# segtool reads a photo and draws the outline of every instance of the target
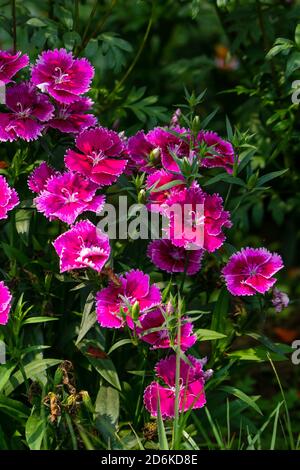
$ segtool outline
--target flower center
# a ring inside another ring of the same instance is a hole
[[[60,67],[55,67],[55,74],[54,76],[55,84],[60,84],[66,81],[68,81],[68,74],[63,73],[63,72]]]
[[[66,200],[67,203],[73,203],[78,201],[78,192],[73,192],[73,193],[68,189],[63,187],[61,191]]]
[[[23,109],[23,105],[19,102],[18,101],[16,105],[17,111],[16,113],[19,118],[25,118],[29,117],[31,113],[31,109],[30,107]]]
[[[90,156],[89,154],[88,156],[92,161],[93,166],[95,166],[102,160],[106,157],[105,153],[101,150],[98,151],[93,151]]]

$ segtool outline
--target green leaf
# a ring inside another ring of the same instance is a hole
[[[262,176],[263,177],[258,178],[256,186],[258,187],[263,186],[266,182],[271,181],[271,180],[280,176],[281,176],[286,173],[289,169],[282,169],[284,170],[275,171]]]
[[[28,20],[27,20],[26,24],[34,27],[45,27],[46,25],[41,19],[37,18],[32,18]]]
[[[94,303],[94,293],[90,292],[87,298],[83,311],[82,318],[79,330],[78,336],[76,342],[77,346],[80,342],[85,336],[93,325],[95,324],[96,320],[96,316],[95,311],[92,311],[92,310]]]
[[[119,416],[119,392],[115,388],[108,386],[101,385],[96,399],[95,406],[95,412],[101,416],[106,416],[110,418],[111,423],[115,425],[117,423]]]
[[[240,360],[263,362],[268,360],[268,353],[272,359],[272,360],[276,361],[280,361],[287,360],[287,359],[288,358],[281,354],[276,353],[272,353],[270,354],[265,348],[261,347],[257,346],[259,347],[233,351],[227,354],[230,358],[237,358]]]
[[[157,410],[157,422],[158,434],[159,446],[159,450],[169,450],[169,447],[165,429],[164,424],[162,419],[160,403],[160,396],[158,393]]]
[[[300,68],[300,52],[293,52],[289,57],[287,63],[285,75],[288,77],[296,70]]]
[[[132,341],[129,339],[124,339],[120,340],[113,345],[112,346],[109,350],[107,354],[109,355],[114,351],[119,348],[127,344],[131,344],[132,346]]]
[[[63,361],[56,359],[38,359],[24,366],[24,370],[27,378],[33,380],[39,378],[40,374],[49,368],[57,365]],[[5,387],[4,386],[4,391],[5,395],[9,395],[11,393],[19,386],[24,383],[24,378],[21,371],[19,370],[11,376],[8,381]]]
[[[300,47],[300,24],[297,24],[295,31],[295,42],[298,47]]]
[[[22,403],[20,401],[14,400],[3,395],[0,395],[0,410],[7,415],[16,420],[22,422],[28,418],[29,414],[29,409]]]
[[[259,407],[254,400],[242,391],[237,388],[230,386],[225,385],[225,386],[220,387],[220,389],[226,392],[235,396],[247,404],[257,412],[261,415],[262,415],[262,413]]]
[[[199,340],[202,341],[208,341],[215,340],[226,337],[227,336],[223,334],[212,330],[206,329],[197,329],[196,333]]]
[[[56,321],[59,319],[54,317],[40,316],[42,317],[33,317],[27,318],[24,322],[23,320],[23,325],[30,324],[43,323],[47,322]]]
[[[225,182],[231,184],[240,186],[245,187],[245,182],[240,178],[229,175],[225,173],[221,173],[211,178],[206,182],[202,185],[204,186],[208,186],[216,183],[220,181]]]
[[[43,418],[39,416],[32,414],[28,419],[26,423],[25,430],[25,434],[26,440],[30,450],[40,450],[46,430],[46,424]]]
[[[9,379],[11,374],[17,365],[12,363],[12,362],[7,362],[6,364],[0,365],[0,393],[6,384]]]
[[[117,389],[121,391],[121,387],[117,372],[113,363],[111,359],[107,355],[103,350],[104,358],[97,357],[97,358],[88,353],[89,346],[95,347],[94,342],[88,341],[89,340],[84,340],[76,345],[77,347],[88,360],[95,369],[106,381]]]

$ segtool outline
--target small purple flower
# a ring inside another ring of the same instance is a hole
[[[289,303],[289,299],[288,295],[284,292],[281,291],[275,287],[273,290],[273,296],[272,303],[277,313],[281,312],[283,309],[288,307]]]
[[[169,332],[171,328],[168,322],[168,318],[170,315],[165,308],[165,310],[161,307],[144,313],[139,319],[140,326],[135,327],[139,339],[153,346],[152,349],[165,349],[178,344],[177,337],[177,327],[174,332]],[[188,318],[181,318],[181,338],[180,345],[182,351],[185,351],[193,346],[197,340],[197,336],[193,332],[193,326],[191,322]],[[173,343],[171,337],[173,333]]]
[[[38,211],[42,212],[50,220],[58,219],[70,225],[74,223],[77,217],[85,211],[99,212],[102,210],[105,200],[104,195],[96,195],[97,185],[78,174],[70,172],[55,176],[49,179],[45,188],[34,201]]]
[[[0,50],[0,81],[6,84],[11,82],[11,78],[20,70],[25,67],[29,65],[29,59],[28,55],[24,55],[20,52],[16,52],[15,54],[5,51]]]
[[[41,134],[45,126],[45,122],[52,118],[54,109],[48,98],[40,93],[29,83],[24,82],[19,84],[14,85],[7,89],[6,96],[6,105],[9,110],[7,113],[0,113],[0,141],[13,141],[19,138],[28,141],[37,139]]]
[[[72,133],[77,134],[84,130],[97,124],[97,120],[95,116],[91,114],[86,114],[91,108],[94,102],[90,99],[85,97],[79,97],[78,100],[70,104],[65,104],[57,103],[54,117],[46,124],[50,127],[56,129],[64,133]]]
[[[247,247],[232,255],[227,264],[222,271],[228,289],[231,294],[236,296],[253,295],[257,293],[265,294],[276,282],[276,278],[273,277],[283,266],[282,258],[276,253],[273,254],[264,248],[251,248]]]
[[[58,237],[53,243],[55,249],[60,258],[60,273],[70,270],[84,268],[90,268],[100,272],[108,259],[110,254],[110,246],[108,236],[103,233],[88,220],[84,220],[77,223],[69,230]]]
[[[85,93],[89,90],[91,81],[94,75],[94,69],[86,58],[75,59],[72,53],[68,52],[64,49],[55,50],[44,51],[39,57],[37,62],[32,70],[31,80],[33,84],[40,88],[43,92],[47,92],[56,100],[61,103],[70,104],[77,100],[79,96]]]
[[[7,212],[11,210],[19,203],[19,199],[17,193],[14,188],[10,188],[5,178],[1,175],[0,176],[0,219],[6,219],[7,217]]]
[[[46,186],[49,179],[53,176],[58,176],[60,173],[49,166],[46,162],[43,162],[33,171],[28,179],[28,186],[31,191],[36,193],[40,193],[41,191],[45,189]]]
[[[0,325],[5,325],[8,321],[9,314],[11,307],[11,303],[12,297],[9,290],[5,285],[3,281],[1,281],[0,284]]]
[[[162,239],[160,240],[153,240],[148,247],[147,253],[152,262],[160,269],[169,273],[182,272],[186,271],[186,275],[194,275],[200,270],[202,257],[203,257],[204,250],[192,250],[190,251],[186,250],[182,247],[176,246],[168,239]]]

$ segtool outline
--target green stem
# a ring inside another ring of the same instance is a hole
[[[16,18],[16,0],[12,0],[12,5],[11,3],[12,9],[12,29],[13,45],[13,49],[14,53],[16,52],[17,48],[17,37]]]

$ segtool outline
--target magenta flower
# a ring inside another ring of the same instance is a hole
[[[19,138],[28,141],[37,139],[41,134],[45,126],[45,122],[52,118],[54,108],[47,97],[37,92],[35,88],[27,82],[14,85],[7,89],[6,96],[6,105],[9,110],[9,113],[0,113],[0,141],[13,141]]]
[[[168,235],[174,245],[180,247],[193,250],[203,248],[212,253],[223,244],[225,237],[222,231],[223,227],[231,228],[230,216],[229,212],[223,210],[222,199],[218,194],[210,195],[203,192],[197,183],[194,182],[191,187],[178,191],[174,191],[165,203],[164,213],[170,220],[170,226]]]
[[[42,212],[50,220],[58,219],[69,224],[73,224],[77,217],[85,211],[99,212],[102,210],[105,200],[104,195],[96,195],[97,186],[77,173],[65,173],[58,176],[54,176],[49,179],[45,188],[34,201],[38,211]]]
[[[187,157],[189,160],[194,157],[194,152],[190,150],[189,140],[190,142],[190,133],[187,129],[177,126],[166,128],[157,127],[155,128],[147,134],[147,140],[156,148],[160,149],[161,157],[161,161],[164,168],[169,171],[180,172],[179,167],[174,158],[175,155],[178,158]]]
[[[149,275],[145,274],[139,270],[131,270],[124,275],[119,277],[120,285],[112,283],[107,287],[98,292],[96,296],[96,307],[97,319],[101,326],[109,328],[119,328],[125,326],[126,322],[132,328],[134,323],[129,315],[129,307],[134,305],[137,301],[141,313],[161,303],[161,294],[159,288],[155,285],[151,285]]]
[[[44,51],[39,57],[35,65],[32,69],[31,81],[44,92],[48,92],[54,99],[61,103],[70,104],[77,100],[79,96],[85,93],[89,90],[91,81],[94,75],[94,69],[86,58],[75,59],[72,53],[68,52],[64,49],[55,50]]]
[[[48,126],[52,128],[57,129],[64,133],[77,133],[81,132],[87,128],[97,125],[97,120],[95,116],[91,114],[86,114],[91,108],[94,102],[90,99],[85,97],[79,97],[78,100],[70,104],[65,104],[57,103],[55,115],[48,123]]]
[[[68,231],[59,236],[53,243],[55,249],[60,258],[60,273],[73,269],[90,268],[100,272],[110,256],[110,249],[109,238],[88,220],[84,220],[77,223]]]
[[[75,171],[85,176],[98,185],[102,186],[111,184],[117,180],[124,170],[128,161],[121,158],[124,146],[118,134],[105,128],[99,127],[97,128],[83,131],[76,139],[76,145],[79,151],[67,150],[65,158],[65,164],[70,170]]]
[[[183,176],[171,174],[164,170],[158,170],[148,176],[146,183],[146,187],[149,191],[149,199],[148,209],[155,212],[162,212],[163,208],[162,206],[166,201],[170,195],[172,191],[176,190],[180,190],[184,188],[184,180]],[[182,181],[182,184],[179,183],[175,186],[171,186],[173,183]],[[166,189],[166,185],[169,185],[170,187]]]
[[[29,57],[26,55],[22,55],[21,51],[14,54],[7,51],[0,51],[0,81],[6,84],[10,82],[12,77],[21,69],[25,67],[29,64]]]
[[[9,290],[5,285],[3,281],[1,281],[0,284],[0,325],[4,325],[8,322],[8,318],[11,307],[11,303],[12,297]]]
[[[0,176],[0,219],[6,219],[7,217],[7,212],[14,208],[19,203],[19,199],[17,193],[14,188],[10,188],[5,178],[1,175]]]
[[[138,131],[136,135],[128,139],[128,147],[127,145],[129,160],[129,166],[138,170],[149,174],[156,171],[157,167],[161,167],[160,150],[157,146],[157,148],[147,140],[147,135],[145,135],[144,131]]]
[[[158,378],[162,380],[163,385],[154,381],[145,389],[144,396],[144,404],[146,408],[152,416],[157,416],[158,404],[158,398],[161,412],[162,419],[173,418],[175,414],[175,394],[176,372],[176,356],[172,355],[167,358],[160,360],[155,367],[155,371]],[[204,373],[203,368],[207,359],[200,360],[188,354],[187,358],[190,364],[186,363],[182,358],[180,361],[180,379],[179,402],[179,412],[185,412],[191,409],[196,409],[201,408],[206,404],[206,400],[204,388],[205,382],[212,374],[211,369]]]
[[[174,331],[170,333],[171,328],[168,322],[168,313],[160,308],[155,309],[147,312],[138,319],[141,326],[136,327],[136,332],[140,340],[152,345],[152,349],[165,349],[178,344],[177,339],[177,326]],[[197,336],[193,332],[193,326],[188,318],[181,318],[181,350],[185,351],[193,346],[197,340]],[[153,329],[155,331],[149,331]]]
[[[270,253],[266,248],[251,248],[247,247],[232,255],[227,264],[222,270],[228,290],[231,294],[236,296],[253,295],[257,293],[257,292],[262,294],[269,290],[276,282],[276,278],[271,277],[283,267],[282,257],[275,253]]]
[[[60,173],[49,166],[46,162],[43,162],[33,171],[28,179],[28,185],[29,189],[33,192],[39,193],[43,190],[44,190],[46,186],[49,179],[53,176],[58,176]]]
[[[202,142],[206,144],[208,148],[204,158],[200,162],[200,166],[207,167],[207,168],[214,167],[223,167],[228,173],[232,173],[233,169],[234,159],[234,150],[232,145],[228,142],[219,137],[217,133],[210,131],[201,131],[197,137],[197,143],[198,147]]]
[[[203,257],[204,250],[203,249],[187,251],[182,247],[173,245],[171,240],[165,239],[153,240],[148,247],[147,254],[153,263],[160,269],[169,273],[182,272],[186,271],[186,275],[192,275],[196,273],[200,270],[202,257]]]

